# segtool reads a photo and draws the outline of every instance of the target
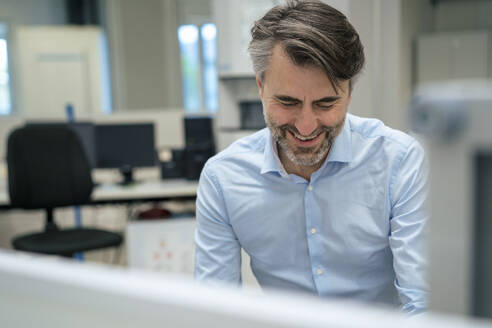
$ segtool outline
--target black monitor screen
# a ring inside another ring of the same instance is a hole
[[[490,259],[492,248],[492,152],[481,152],[476,155],[475,164],[475,200],[474,249],[474,262],[473,283],[474,287],[473,292],[473,297],[472,314],[476,316],[492,318],[492,262]]]
[[[205,145],[209,147],[213,147],[214,143],[212,117],[186,117],[184,121],[185,123],[185,139],[186,147],[191,147],[199,145]]]
[[[88,158],[90,166],[95,168],[96,162],[95,137],[94,124],[89,122],[69,122],[71,123],[64,122],[46,122],[28,121],[25,125],[31,125],[56,126],[65,125],[70,127],[76,133],[80,140]]]
[[[101,124],[96,125],[96,142],[97,164],[97,168],[120,168],[125,166],[136,167],[149,167],[155,165],[154,127],[153,123],[147,123],[137,124],[133,123],[131,124]]]
[[[240,111],[240,129],[244,129],[246,130],[250,129],[257,130],[266,127],[263,112],[263,107],[262,103],[259,99],[258,101],[242,101],[239,103]]]

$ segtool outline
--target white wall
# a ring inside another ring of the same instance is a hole
[[[17,59],[18,55],[17,46],[17,41],[15,37],[15,31],[19,25],[57,25],[66,23],[65,0],[39,0],[35,1],[27,0],[0,0],[0,21],[8,23],[9,42],[8,47],[9,47],[10,75],[12,106],[14,113],[17,109],[17,101],[19,97],[17,91],[22,81],[16,78],[18,75]]]
[[[391,127],[407,131],[409,128],[407,108],[413,86],[414,67],[413,62],[414,40],[418,34],[432,31],[432,24],[433,8],[428,0],[352,0],[350,4],[349,19],[359,33],[365,49],[366,65],[360,78],[355,87],[350,108],[351,112],[357,115],[379,118]]]
[[[439,31],[463,30],[476,29],[492,29],[492,1],[488,0],[477,0],[473,1],[467,0],[453,1],[439,1],[436,7],[435,21],[434,23],[436,32]]]
[[[113,86],[113,106],[115,110],[127,109],[131,110],[156,108],[177,107],[181,106],[181,86],[177,37],[176,0],[148,0],[144,1],[122,0],[109,0],[104,3],[104,19],[108,37]]]
[[[435,9],[434,32],[441,32],[464,31],[475,30],[492,30],[492,1],[488,0],[479,0],[473,1],[461,0],[459,1],[443,1],[439,2]],[[488,76],[492,77],[492,38],[489,38],[488,47]]]
[[[180,0],[176,2],[177,8],[177,16],[179,25],[186,24],[202,24],[210,21],[212,16],[211,1],[209,0]]]
[[[8,23],[12,24],[13,26],[18,25],[41,25],[66,24],[66,9],[64,0],[14,0],[0,0],[0,19],[2,20],[6,19]]]
[[[404,115],[399,117],[401,121],[399,123],[405,130],[409,128],[407,107],[411,99],[416,78],[415,53],[416,39],[418,35],[430,33],[433,29],[434,23],[434,10],[429,0],[403,0],[401,4],[401,16],[400,45],[400,78],[399,85],[400,107],[404,109]]]
[[[66,118],[65,107],[68,103],[72,104],[77,119],[83,119],[92,113],[105,112],[110,112],[109,104],[103,100],[106,95],[102,92],[107,89],[103,82],[104,65],[102,65],[102,32],[99,27],[91,26],[51,26],[18,26],[15,36],[18,43],[17,65],[18,69],[16,76],[21,83],[18,87],[18,109],[17,114],[27,118]]]
[[[353,0],[350,4],[348,16],[350,22],[358,32],[363,45],[366,59],[365,65],[360,75],[358,80],[355,84],[352,96],[352,101],[349,110],[353,114],[365,117],[380,117],[379,113],[381,109],[379,103],[381,95],[379,94],[380,84],[380,75],[378,71],[380,64],[380,29],[378,16],[380,16],[380,9],[375,7],[375,1]]]

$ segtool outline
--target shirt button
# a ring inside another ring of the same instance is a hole
[[[311,228],[310,231],[313,235],[314,234],[318,231],[314,228]]]
[[[321,269],[317,269],[316,273],[319,275],[321,275],[323,272],[323,270]]]
[[[313,189],[312,185],[309,185],[308,188],[309,191],[312,191]]]

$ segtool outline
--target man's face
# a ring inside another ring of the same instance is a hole
[[[350,102],[349,81],[341,81],[338,95],[323,70],[315,67],[304,67],[296,66],[285,54],[281,45],[277,44],[273,50],[270,65],[265,74],[264,82],[257,80],[266,123],[279,146],[281,152],[294,164],[298,166],[315,166],[326,158],[335,138],[340,132],[343,126],[348,106]]]

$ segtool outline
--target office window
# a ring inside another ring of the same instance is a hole
[[[3,23],[0,23],[0,115],[7,115],[11,113],[11,109],[10,80],[8,65],[8,58],[7,35],[7,25]]]
[[[217,33],[215,24],[208,23],[200,26],[194,25],[183,25],[179,27],[178,32],[182,78],[182,88],[183,104],[186,111],[190,113],[204,112],[213,113],[218,109],[218,83],[216,63],[217,52],[216,49],[216,35]]]
[[[216,25],[210,23],[202,25],[201,30],[203,66],[203,77],[205,100],[205,108],[214,113],[218,107],[218,82],[216,62],[217,53],[216,40]]]

